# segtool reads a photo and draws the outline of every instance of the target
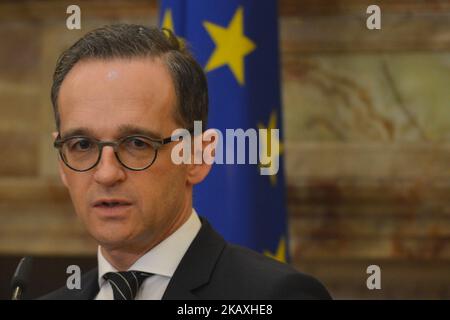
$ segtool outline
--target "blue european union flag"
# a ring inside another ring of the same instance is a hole
[[[261,175],[261,164],[214,164],[209,176],[194,189],[194,206],[201,215],[205,216],[220,233],[229,241],[243,245],[285,261],[287,257],[287,238],[285,196],[285,180],[283,175],[281,117],[277,9],[277,0],[162,0],[160,14],[161,26],[171,29],[177,36],[187,40],[197,60],[204,68],[208,80],[210,103],[208,127],[219,129],[224,134],[227,129],[280,129],[279,150],[280,157],[279,170],[273,175]],[[271,140],[261,138],[259,148],[270,148]]]

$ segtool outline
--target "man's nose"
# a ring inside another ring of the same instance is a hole
[[[116,157],[113,148],[109,146],[105,146],[102,151],[102,153],[100,161],[95,168],[94,179],[100,184],[108,186],[111,186],[115,184],[124,180],[126,176],[125,169],[120,163]]]

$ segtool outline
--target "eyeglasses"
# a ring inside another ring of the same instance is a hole
[[[172,142],[171,137],[160,139],[154,139],[146,136],[138,135],[127,136],[116,141],[100,141],[91,137],[81,136],[71,136],[62,140],[59,134],[54,143],[54,147],[59,150],[60,156],[66,166],[75,171],[84,172],[94,168],[100,161],[102,153],[102,149],[106,146],[112,147],[119,163],[129,170],[138,171],[144,170],[150,167],[156,160],[159,148],[166,144]]]

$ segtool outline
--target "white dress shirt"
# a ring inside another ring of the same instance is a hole
[[[201,227],[201,222],[194,208],[189,219],[172,234],[137,260],[128,270],[135,270],[155,274],[145,280],[138,291],[135,300],[161,300],[162,297],[176,269],[191,243],[197,234]],[[113,300],[113,292],[110,283],[103,278],[103,275],[109,272],[118,272],[103,256],[101,252],[101,248],[99,245],[98,250],[98,281],[100,290],[95,299],[98,300]]]

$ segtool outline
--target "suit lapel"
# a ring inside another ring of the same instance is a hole
[[[208,283],[215,266],[216,262],[225,246],[226,242],[219,234],[214,231],[208,222],[204,218],[200,218],[202,223],[202,227],[185,254],[175,272],[162,298],[164,300],[198,299],[193,292],[193,290]]]
[[[99,292],[98,281],[98,268],[96,267],[88,272],[82,276],[81,281],[81,289],[77,290],[77,289],[72,290],[66,289],[65,296],[63,299],[76,300],[93,300]]]

